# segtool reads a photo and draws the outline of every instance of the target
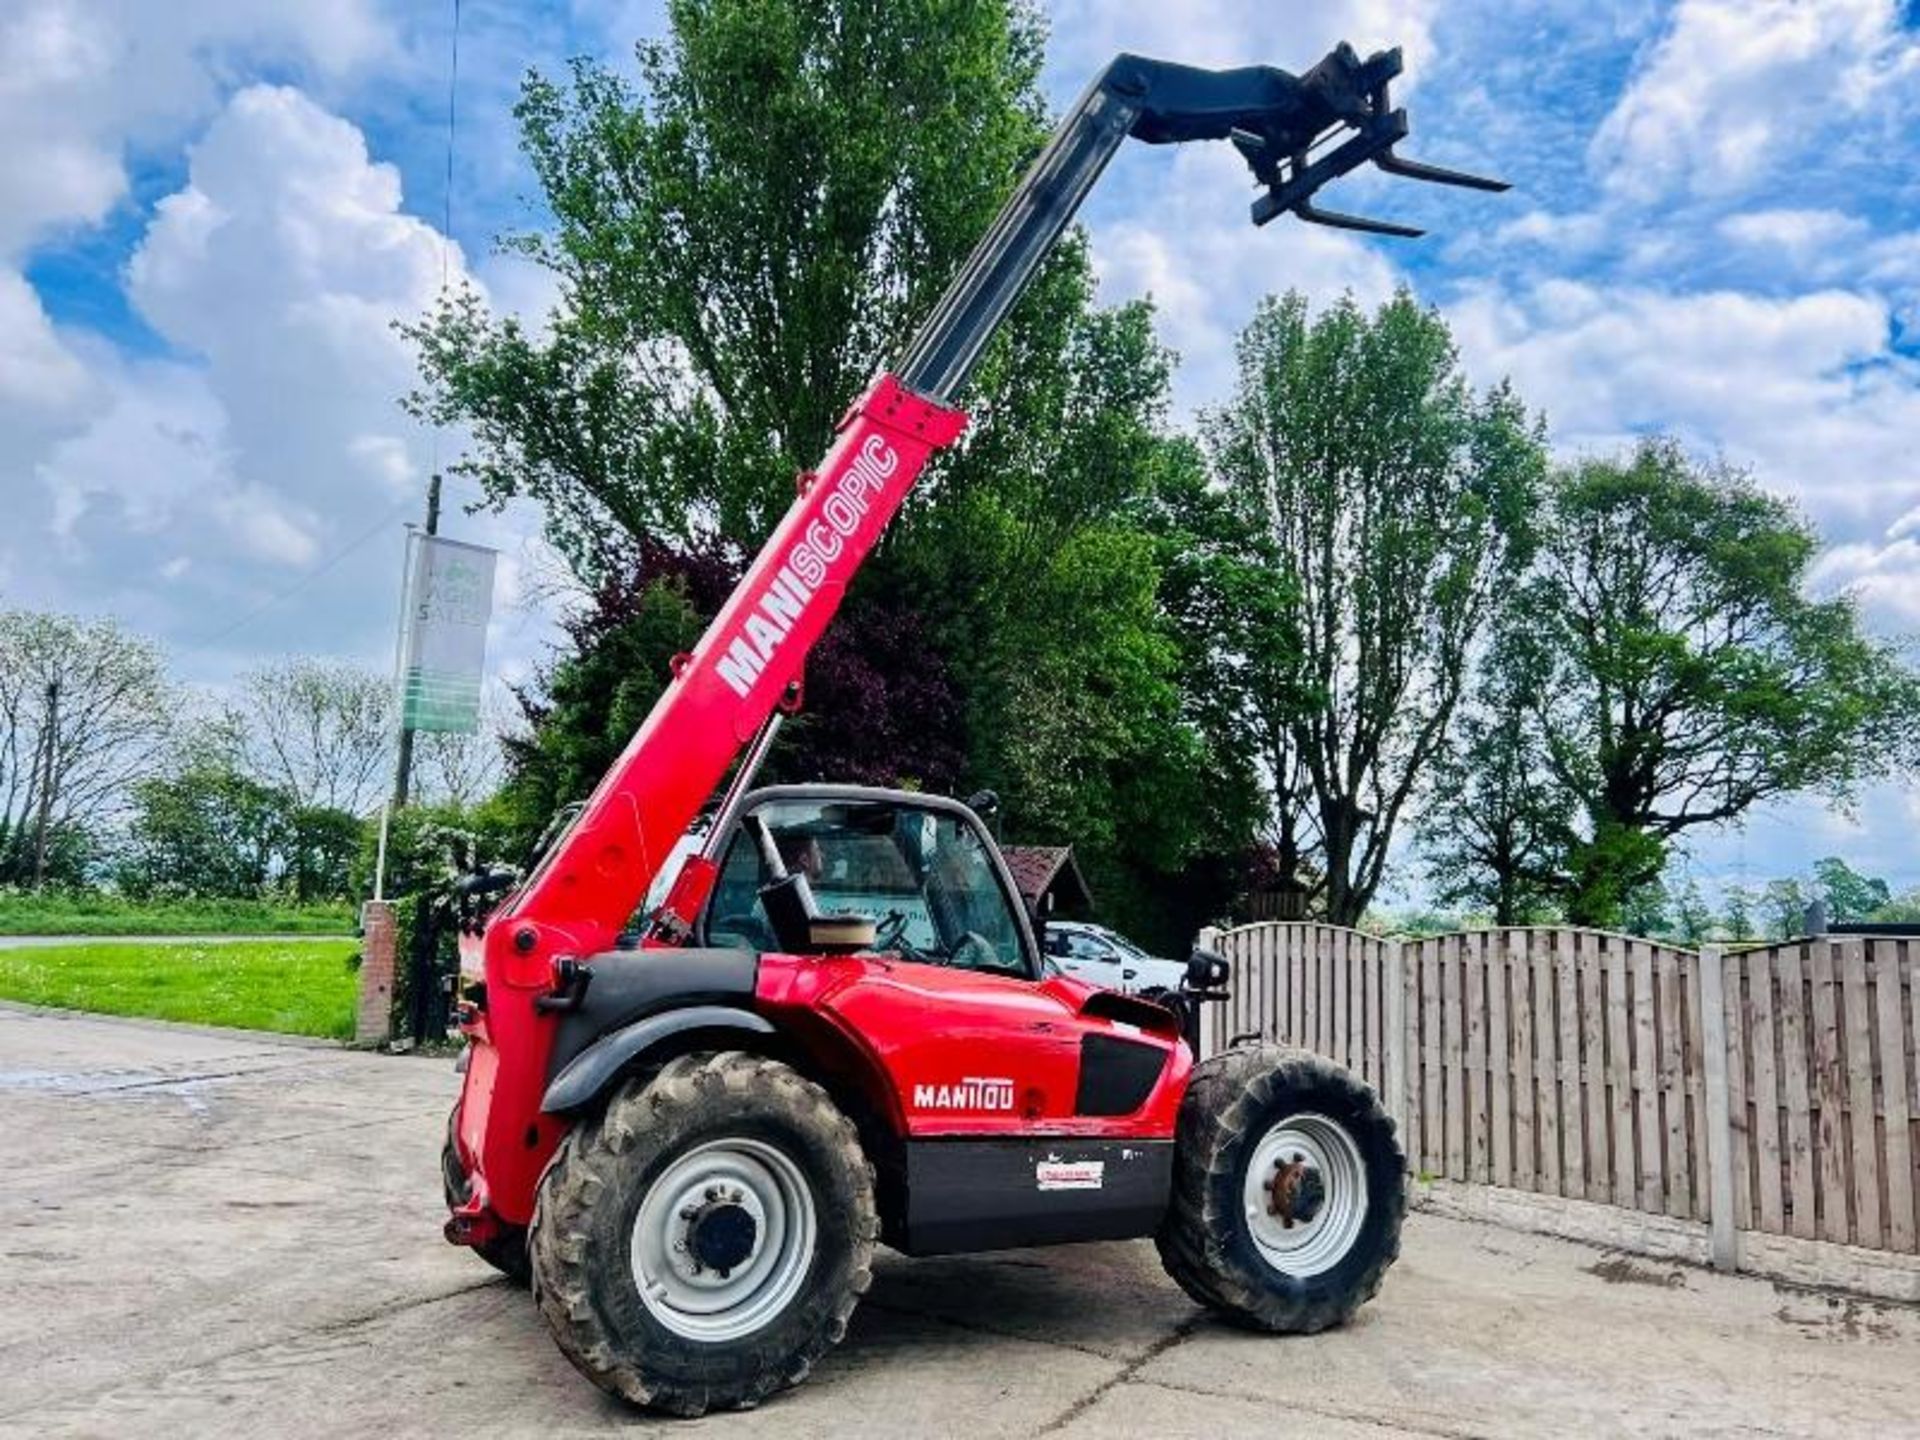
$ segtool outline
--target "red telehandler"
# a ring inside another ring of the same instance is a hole
[[[911,1255],[1153,1236],[1168,1272],[1192,1298],[1241,1324],[1270,1332],[1313,1332],[1341,1321],[1372,1295],[1398,1251],[1404,1165],[1391,1122],[1362,1082],[1315,1056],[1249,1044],[1197,1064],[1182,1031],[1226,979],[1225,961],[1199,951],[1172,1006],[1089,987],[1048,967],[994,841],[968,806],[927,795],[842,786],[751,788],[803,669],[857,569],[930,456],[960,437],[966,418],[953,404],[978,357],[1122,141],[1231,140],[1264,190],[1252,212],[1400,236],[1419,231],[1314,207],[1321,186],[1365,163],[1412,178],[1498,191],[1502,184],[1396,157],[1408,121],[1387,99],[1399,51],[1361,58],[1343,44],[1302,76],[1263,66],[1216,72],[1120,55],[1075,104],[895,369],[848,409],[828,454],[610,772],[524,877],[494,869],[465,877],[459,1022],[469,1042],[444,1158],[449,1238],[531,1285],[561,1350],[596,1384],[630,1401],[680,1415],[748,1405],[799,1381],[846,1330],[880,1242]],[[703,829],[699,815],[738,756],[731,782]],[[650,889],[664,897],[625,933]]]

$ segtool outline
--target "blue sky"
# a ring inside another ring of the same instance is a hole
[[[538,317],[552,294],[542,274],[494,252],[498,234],[541,223],[509,113],[520,75],[580,53],[626,64],[634,40],[662,29],[657,0],[463,0],[450,238],[443,232],[451,0],[175,0],[13,0],[0,20],[0,474],[0,602],[110,613],[165,640],[184,675],[217,686],[251,663],[297,650],[387,660],[401,520],[414,511],[423,475],[458,445],[412,429],[394,405],[412,369],[388,322],[420,313],[446,275],[478,282],[496,306]],[[1403,282],[1447,313],[1476,379],[1514,378],[1565,455],[1608,449],[1654,429],[1735,461],[1802,505],[1830,542],[1815,577],[1823,591],[1851,587],[1883,634],[1920,632],[1920,164],[1915,165],[1920,53],[1913,8],[1890,0],[1625,0],[1613,5],[1556,0],[1332,0],[1310,7],[1231,0],[1052,0],[1048,92],[1061,105],[1116,48],[1207,64],[1310,64],[1334,41],[1406,47],[1414,155],[1506,175],[1516,190],[1498,199],[1356,177],[1335,203],[1430,225],[1433,237],[1409,245],[1279,223],[1258,233],[1245,223],[1245,177],[1224,146],[1124,153],[1085,215],[1106,298],[1154,295],[1164,338],[1184,356],[1177,397],[1193,424],[1229,383],[1232,335],[1260,294],[1287,287],[1377,300]],[[1692,863],[1709,881],[1764,880],[1836,851],[1902,885],[1920,884],[1920,790],[1894,783],[1871,790],[1852,818],[1810,801],[1785,804],[1695,848]],[[505,675],[521,674],[546,641],[564,578],[538,541],[535,514],[460,519],[458,532],[502,547],[507,601],[492,647]]]

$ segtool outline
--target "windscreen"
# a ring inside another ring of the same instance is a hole
[[[805,874],[821,913],[871,919],[877,930],[876,950],[927,963],[1026,974],[1026,964],[1012,899],[1000,881],[988,842],[972,824],[950,812],[891,802],[794,800],[767,803],[754,812],[767,827],[788,871]],[[743,829],[731,840],[708,912],[707,943],[771,950],[778,947],[759,900],[759,889],[771,878],[756,846]]]

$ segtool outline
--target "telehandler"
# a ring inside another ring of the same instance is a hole
[[[1170,1275],[1198,1303],[1256,1330],[1311,1333],[1340,1322],[1374,1294],[1398,1251],[1405,1182],[1393,1125],[1365,1085],[1325,1059],[1250,1043],[1197,1063],[1182,1030],[1225,982],[1225,961],[1198,951],[1171,1005],[1093,988],[1048,967],[993,839],[968,806],[928,795],[839,786],[751,788],[803,669],[856,571],[930,456],[960,437],[966,417],[954,404],[979,356],[1121,143],[1229,139],[1259,182],[1255,225],[1289,212],[1305,221],[1401,236],[1419,231],[1315,207],[1321,186],[1367,162],[1396,175],[1494,191],[1503,184],[1395,156],[1408,120],[1388,99],[1400,52],[1360,57],[1343,44],[1302,76],[1263,66],[1214,72],[1121,54],[1076,102],[900,361],[846,412],[827,455],[616,763],[526,875],[494,869],[466,877],[458,1021],[469,1042],[443,1160],[451,1239],[530,1285],[561,1349],[595,1384],[633,1403],[684,1416],[752,1404],[801,1380],[846,1330],[881,1242],[909,1255],[1151,1236]],[[704,829],[697,821],[732,765],[733,777]],[[626,933],[649,890],[664,896]]]

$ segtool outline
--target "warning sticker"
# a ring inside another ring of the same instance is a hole
[[[1041,1191],[1080,1190],[1096,1190],[1104,1188],[1104,1161],[1065,1161],[1051,1158],[1039,1162],[1036,1167],[1037,1188]]]

